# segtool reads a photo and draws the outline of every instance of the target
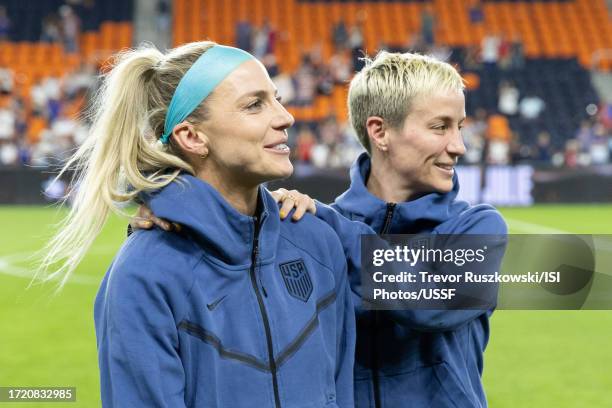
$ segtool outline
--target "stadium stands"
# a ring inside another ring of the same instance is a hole
[[[516,88],[516,112],[506,113],[510,141],[533,147],[542,131],[550,135],[552,150],[561,152],[586,119],[595,124],[594,112],[585,110],[587,106],[602,106],[605,113],[609,108],[599,100],[590,80],[589,68],[611,72],[612,51],[612,28],[604,0],[551,0],[529,1],[467,0],[375,1],[271,0],[174,0],[172,32],[174,44],[204,39],[231,44],[242,43],[264,61],[273,76],[296,93],[289,105],[298,122],[295,132],[310,140],[311,136],[300,125],[315,131],[315,147],[325,137],[320,130],[347,134],[346,80],[360,65],[361,49],[371,56],[380,49],[397,50],[416,50],[447,58],[459,67],[467,80],[467,112],[472,118],[480,108],[492,116],[499,113],[500,86],[507,82]],[[40,139],[40,129],[52,128],[48,115],[33,115],[32,89],[48,78],[60,78],[83,69],[84,65],[93,63],[98,66],[113,52],[132,45],[134,1],[72,1],[52,0],[41,2],[2,0],[10,21],[20,21],[10,25],[8,41],[0,42],[0,68],[8,68],[13,74],[16,90],[25,105],[27,140],[32,143]],[[74,3],[73,8],[80,21],[80,33],[74,50],[63,40],[46,31],[45,23],[64,23],[58,12],[65,3]],[[71,99],[62,104],[77,112],[80,105]],[[11,94],[0,97],[0,108],[8,106]],[[525,117],[523,110],[538,110],[534,117]],[[495,118],[491,123],[503,123]]]

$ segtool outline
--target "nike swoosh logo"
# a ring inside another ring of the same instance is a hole
[[[215,301],[206,305],[209,311],[213,311],[218,305],[227,295],[225,295]]]

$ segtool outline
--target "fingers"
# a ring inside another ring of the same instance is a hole
[[[292,220],[296,221],[300,220],[307,211],[313,213],[313,215],[316,210],[314,200],[307,195],[298,193],[292,193],[299,196],[298,200],[295,206],[296,208],[292,216]]]
[[[277,203],[280,203],[285,195],[289,193],[288,190],[284,189],[285,188],[281,188],[271,192],[270,193],[274,199]]]
[[[156,217],[152,215],[151,217],[151,221],[157,226],[161,228],[166,231],[172,231],[173,229],[173,224],[160,218]]]
[[[157,217],[152,213],[150,209],[143,205],[139,205],[136,216],[130,220],[130,224],[133,229],[151,229],[155,225],[161,228],[166,231],[180,231],[181,228],[179,224],[169,222],[163,219]]]
[[[280,215],[281,219],[285,219],[294,207],[296,203],[296,198],[292,196],[288,195],[285,195],[282,199],[282,205],[280,211]]]

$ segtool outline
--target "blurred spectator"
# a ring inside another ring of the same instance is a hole
[[[564,158],[564,163],[566,167],[573,168],[577,167],[578,163],[579,147],[579,142],[574,139],[570,139],[566,141],[565,147]]]
[[[610,153],[608,144],[609,136],[605,128],[602,124],[598,123],[594,127],[593,131],[594,135],[592,142],[589,148],[589,154],[591,159],[591,163],[595,165],[608,163],[610,159]]]
[[[532,152],[528,145],[523,144],[521,141],[520,134],[516,132],[512,132],[510,144],[510,164],[515,165],[531,159]]]
[[[171,11],[170,7],[169,0],[158,0],[156,6],[156,17],[157,29],[161,32],[165,32],[170,29],[171,17]]]
[[[524,47],[521,39],[519,35],[515,33],[512,38],[510,44],[510,69],[522,69],[524,66]]]
[[[509,116],[513,116],[517,114],[518,110],[519,94],[519,90],[515,87],[513,83],[508,81],[502,81],[499,90],[498,109],[501,113]]]
[[[6,7],[2,5],[0,5],[0,41],[4,41],[8,40],[11,27],[11,22],[8,15]]]
[[[265,54],[268,48],[268,43],[269,37],[267,28],[268,27],[264,26],[260,28],[255,28],[253,34],[253,54],[256,58],[261,59]]]
[[[534,95],[528,95],[521,100],[519,104],[519,108],[520,114],[523,119],[530,120],[534,120],[538,118],[546,106],[545,102],[539,97]]]
[[[171,31],[171,11],[170,0],[157,0],[155,9],[156,13],[155,20],[156,18],[156,28],[158,34],[156,44],[160,49],[164,49],[169,48],[170,44],[170,39],[168,33],[172,32]]]
[[[477,70],[481,68],[481,59],[480,61],[481,53],[479,47],[473,45],[469,45],[465,50],[464,59],[464,63],[465,69],[473,70]]]
[[[577,130],[574,138],[578,141],[579,147],[581,152],[589,151],[590,146],[594,139],[595,135],[590,121],[588,120],[582,120],[581,123],[580,128]]]
[[[553,150],[551,144],[551,135],[547,132],[540,132],[537,137],[536,145],[533,152],[532,159],[537,162],[544,163],[550,163],[553,155]]]
[[[314,73],[314,68],[312,64],[310,55],[304,54],[302,58],[302,63],[295,75],[295,86],[296,92],[294,104],[298,106],[303,106],[311,104],[314,100],[316,92],[317,82]]]
[[[311,154],[313,148],[317,143],[315,134],[312,132],[308,126],[300,126],[299,131],[297,136],[296,147],[296,159],[302,162],[309,163],[312,159]]]
[[[435,27],[435,17],[432,8],[430,4],[426,4],[423,8],[420,16],[421,28],[421,34],[424,44],[429,47],[435,44],[435,37],[434,33]]]
[[[275,49],[276,39],[277,35],[275,31],[267,20],[263,24],[261,28],[255,28],[253,32],[253,41],[252,39],[253,55],[260,59],[261,59],[267,54],[273,54]]]
[[[487,162],[490,164],[495,164],[504,165],[509,163],[510,155],[510,147],[511,133],[507,117],[500,114],[493,114],[488,117],[487,137],[488,141]]]
[[[62,102],[61,98],[62,94],[60,80],[54,77],[49,77],[44,80],[42,85],[45,93],[46,99],[46,112],[49,122],[53,122],[59,115],[62,107]]]
[[[511,43],[507,40],[506,36],[502,33],[499,37],[499,49],[498,53],[499,63],[499,67],[504,70],[511,68],[512,62],[511,47]]]
[[[290,106],[293,102],[295,97],[295,89],[293,80],[290,74],[286,72],[281,72],[272,78],[272,80],[276,86],[278,91],[278,95],[282,98],[282,103]]]
[[[600,121],[604,126],[607,130],[608,130],[612,129],[612,103],[604,103],[606,102],[602,103],[598,110],[598,116]]]
[[[61,38],[61,25],[59,17],[55,13],[51,13],[44,17],[42,21],[41,37],[40,40],[42,42],[49,43],[53,43],[60,42]]]
[[[5,68],[0,68],[0,95],[8,95],[12,93],[14,84],[14,78],[12,70]]]
[[[484,12],[482,6],[481,0],[471,0],[468,11],[469,19],[472,24],[481,24],[484,20]]]
[[[80,19],[69,5],[62,5],[59,11],[61,17],[62,27],[62,37],[64,48],[67,53],[74,53],[78,52],[78,41],[80,34]]]
[[[336,51],[341,51],[347,48],[348,41],[349,35],[344,20],[341,20],[334,25],[332,31],[332,38],[334,46]]]
[[[9,140],[0,140],[0,165],[10,166],[17,165],[19,161],[19,151],[16,145],[13,141]]]
[[[351,27],[349,37],[348,43],[351,50],[353,71],[359,71],[363,68],[364,64],[361,59],[363,54],[363,44],[364,40],[362,30],[358,24]]]
[[[278,75],[279,71],[279,69],[275,55],[271,53],[265,54],[261,61],[266,69],[270,77],[274,77]]]
[[[278,34],[277,31],[271,23],[266,19],[264,22],[264,27],[266,31],[268,36],[266,52],[268,54],[273,54],[275,53]]]
[[[246,51],[251,52],[253,47],[252,43],[253,33],[252,27],[249,21],[239,21],[236,25],[236,46]]]
[[[345,51],[336,51],[330,59],[329,64],[330,72],[332,76],[333,80],[335,84],[345,84],[350,78],[352,73],[351,71],[350,60]]]
[[[466,152],[461,160],[467,164],[476,164],[481,162],[483,157],[483,152],[485,141],[485,137],[487,126],[485,120],[481,119],[467,117],[461,133],[462,135],[464,144],[466,148]],[[483,109],[479,109],[480,113],[476,113],[482,117],[482,115],[487,116]]]
[[[496,67],[499,59],[499,55],[500,39],[497,35],[490,34],[483,36],[481,47],[481,60],[485,67],[486,68]]]
[[[13,140],[15,130],[15,126],[16,116],[14,111],[10,107],[0,108],[0,141],[9,141]]]

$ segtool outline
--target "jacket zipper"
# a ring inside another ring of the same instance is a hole
[[[375,408],[381,408],[382,404],[381,402],[379,373],[378,360],[378,337],[377,335],[379,323],[379,311],[374,310],[374,317],[372,321],[372,358],[371,362],[372,372],[372,378],[374,393],[374,398]],[[380,235],[388,234],[390,227],[396,203],[387,203],[387,206],[384,223],[380,231]]]
[[[257,284],[256,273],[256,266],[258,257],[259,245],[259,236],[260,222],[257,216],[255,218],[255,222],[254,237],[252,253],[252,261],[250,271],[250,277],[253,289],[254,289],[257,299],[265,330],[268,354],[268,358],[270,363],[270,370],[272,375],[273,387],[276,408],[281,408],[280,398],[278,386],[277,373],[277,367],[274,359],[273,346],[270,326],[268,317],[261,293]]]

